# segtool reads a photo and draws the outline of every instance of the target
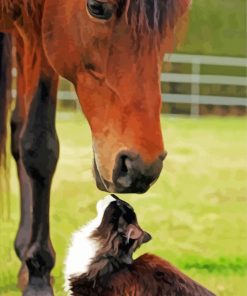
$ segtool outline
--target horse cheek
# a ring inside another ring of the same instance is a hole
[[[72,12],[72,4],[66,3],[66,11],[63,7],[65,5],[62,0],[48,0],[45,2],[42,23],[42,41],[44,50],[48,60],[51,65],[58,74],[75,83],[75,73],[79,70],[81,58],[80,53],[76,44],[78,38],[77,19],[76,13],[74,18],[70,18],[68,11]],[[78,9],[77,14],[79,14],[81,8],[78,0]]]

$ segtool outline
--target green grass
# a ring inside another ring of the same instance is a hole
[[[153,240],[138,251],[138,255],[148,251],[164,257],[179,267],[186,273],[198,280],[221,296],[247,296],[246,284],[247,280],[247,230],[246,219],[247,207],[246,203],[247,193],[247,151],[246,118],[203,118],[197,119],[166,117],[162,117],[162,124],[166,146],[169,153],[163,172],[158,182],[145,195],[130,195],[123,197],[135,207],[141,226],[153,234]],[[55,277],[55,295],[64,295],[62,287],[63,281],[62,273],[63,263],[71,233],[95,215],[95,202],[105,195],[95,188],[91,172],[92,153],[91,148],[91,136],[85,120],[78,114],[61,117],[60,113],[57,125],[61,143],[61,155],[53,185],[51,204],[51,227],[53,243],[57,253],[57,263],[53,273]],[[19,204],[17,180],[14,171],[14,163],[12,163],[11,193],[12,211],[12,221],[5,221],[0,223],[0,295],[9,296],[21,295],[16,288],[16,277],[19,267],[19,263],[13,250],[13,243],[19,219]]]
[[[189,26],[186,40],[178,51],[193,54],[217,55],[230,56],[246,56],[247,51],[246,50],[246,1],[242,0],[227,1],[223,0],[194,0],[191,9]]]

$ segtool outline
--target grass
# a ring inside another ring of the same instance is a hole
[[[145,195],[130,195],[123,197],[135,207],[140,223],[144,229],[152,233],[153,240],[139,250],[137,256],[148,251],[164,257],[179,267],[185,272],[214,291],[220,296],[242,296],[247,295],[246,285],[247,281],[247,229],[246,220],[247,206],[246,202],[247,194],[247,149],[246,118],[201,118],[197,119],[169,117],[165,116],[162,120],[165,141],[169,154],[162,174],[158,182]],[[92,153],[90,132],[82,116],[78,114],[59,114],[57,125],[61,143],[61,154],[52,189],[51,208],[51,229],[53,242],[57,253],[57,262],[53,273],[55,277],[55,295],[60,296],[64,295],[62,287],[63,283],[62,270],[66,249],[71,233],[95,215],[95,202],[105,195],[95,188],[91,172]],[[16,275],[20,266],[13,250],[13,243],[19,219],[19,209],[18,186],[13,161],[12,163],[11,191],[12,217],[10,221],[1,221],[0,228],[0,295],[9,296],[16,296],[21,294],[16,287]]]
[[[181,52],[193,54],[217,55],[230,56],[242,56],[246,57],[246,10],[246,1],[244,0],[227,1],[221,0],[195,0],[192,4],[187,38],[179,50]]]

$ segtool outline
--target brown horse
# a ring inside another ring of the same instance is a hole
[[[162,168],[162,163],[166,155],[163,144],[159,116],[161,104],[160,75],[164,53],[172,49],[174,41],[174,34],[178,21],[182,19],[189,5],[190,0],[8,0],[0,0],[0,83],[1,89],[0,108],[0,150],[3,154],[6,134],[7,92],[9,85],[7,76],[10,66],[10,49],[6,50],[10,34],[15,44],[18,76],[16,106],[11,119],[12,141],[12,153],[16,161],[20,183],[21,205],[21,220],[15,243],[16,252],[22,263],[20,278],[28,267],[29,281],[23,295],[53,295],[50,283],[50,272],[54,265],[55,257],[49,235],[49,202],[51,182],[55,170],[59,152],[59,146],[55,128],[55,116],[58,75],[65,77],[74,84],[83,111],[89,123],[92,132],[94,159],[94,174],[98,188],[105,191],[126,193],[130,192],[143,193],[156,181]],[[2,155],[1,162],[5,163]]]

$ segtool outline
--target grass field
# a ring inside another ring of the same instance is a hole
[[[194,0],[192,3],[187,38],[179,50],[179,51],[192,54],[218,55],[229,56],[246,56],[246,0],[240,0],[229,1],[222,0]]]
[[[196,119],[167,117],[162,117],[162,123],[166,145],[169,152],[162,175],[159,180],[147,194],[124,196],[135,208],[141,225],[153,235],[153,240],[138,251],[138,255],[145,252],[152,252],[164,257],[178,266],[185,272],[204,284],[221,296],[247,296],[247,227],[246,222],[247,206],[246,202],[247,196],[247,131],[246,118],[204,118]],[[53,273],[55,277],[55,295],[60,296],[64,295],[62,287],[63,282],[62,271],[66,249],[71,233],[95,215],[95,204],[98,199],[103,197],[104,193],[100,192],[95,188],[91,172],[91,165],[92,159],[90,133],[84,119],[78,114],[60,114],[57,125],[61,143],[61,151],[60,160],[54,180],[51,204],[51,225],[52,237],[57,254],[57,263]],[[16,275],[18,271],[19,265],[13,250],[13,244],[19,217],[19,207],[18,188],[13,162],[12,165],[11,189],[12,217],[10,221],[1,221],[0,228],[0,295],[9,296],[21,295],[16,288]]]

